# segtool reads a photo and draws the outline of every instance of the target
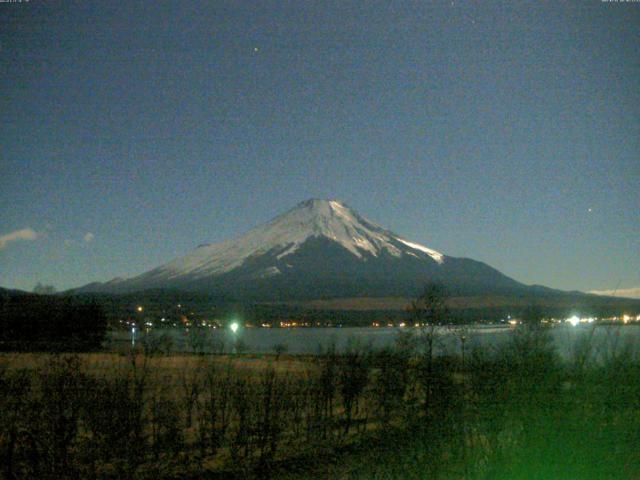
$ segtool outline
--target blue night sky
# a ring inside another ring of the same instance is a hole
[[[203,244],[232,238],[311,197],[338,198],[377,223],[446,254],[482,260],[520,281],[565,289],[606,289],[640,287],[640,3],[462,1],[404,2],[200,2],[196,1],[50,2],[0,3],[0,286],[31,290],[37,281],[63,289],[143,272]]]

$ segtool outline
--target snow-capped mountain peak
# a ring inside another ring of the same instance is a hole
[[[438,282],[466,292],[510,292],[525,286],[481,262],[447,256],[418,243],[408,240],[366,219],[341,201],[312,199],[300,203],[290,210],[236,239],[214,244],[202,244],[186,255],[156,268],[129,279],[82,287],[79,291],[133,292],[153,289],[200,292],[232,298],[282,300],[301,298],[415,295],[418,288],[426,282]]]
[[[426,255],[439,264],[444,261],[444,255],[427,247],[403,239],[361,216],[345,204],[336,200],[311,199],[300,203],[292,209],[267,223],[255,228],[238,239],[215,244],[206,244],[199,246],[196,250],[161,267],[150,273],[166,275],[169,279],[187,275],[199,277],[226,273],[242,265],[247,259],[270,252],[276,252],[276,258],[280,260],[296,252],[304,242],[312,238],[324,237],[339,244],[356,257],[363,259],[368,255],[376,257],[385,252],[395,257],[410,255],[417,257]]]

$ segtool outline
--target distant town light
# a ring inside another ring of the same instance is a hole
[[[233,333],[236,333],[239,327],[238,323],[237,322],[233,322],[232,324],[231,322],[230,328]]]
[[[135,309],[139,312],[142,312],[143,311],[143,307],[141,306],[137,306],[137,309]]]

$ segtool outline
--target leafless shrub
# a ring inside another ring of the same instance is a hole
[[[375,353],[372,360],[375,371],[374,382],[373,387],[376,400],[378,413],[381,417],[384,425],[389,425],[394,413],[402,408],[404,404],[403,400],[409,383],[409,363],[410,357],[402,350],[391,348],[386,348]]]
[[[201,458],[210,455],[214,456],[224,443],[226,433],[229,427],[230,407],[230,388],[232,384],[232,379],[235,373],[229,362],[222,369],[215,362],[210,362],[205,366],[202,387],[202,395],[198,405],[198,442]]]
[[[254,400],[254,386],[250,380],[242,377],[238,377],[232,382],[230,390],[230,401],[232,416],[229,432],[229,450],[231,459],[234,467],[248,471],[254,450],[253,434],[254,436],[257,410]]]
[[[31,395],[32,381],[30,374],[26,369],[14,371],[0,371],[0,389],[3,393],[0,397],[0,443],[0,462],[3,467],[3,476],[8,479],[21,476],[17,471],[20,467],[20,461],[16,457],[20,456],[25,445],[26,424],[25,419],[27,415]]]
[[[192,428],[193,412],[202,388],[201,368],[203,364],[201,361],[193,365],[189,362],[183,362],[180,371],[179,383],[181,391],[181,402],[184,413],[185,421],[185,425],[187,429]]]
[[[104,475],[110,474],[121,477],[132,477],[139,465],[143,463],[147,452],[148,430],[152,430],[154,417],[148,415],[147,409],[149,397],[153,397],[149,384],[150,368],[147,356],[133,350],[124,365],[116,365],[101,374],[89,378],[83,402],[82,416],[83,426],[89,438],[83,444],[86,455],[93,463],[92,472],[99,468]]]
[[[328,349],[315,358],[318,364],[318,373],[312,377],[309,387],[311,390],[311,405],[307,412],[307,437],[310,442],[316,442],[319,440],[326,441],[333,432],[334,423],[334,406],[337,394],[338,360],[335,345],[330,345]]]
[[[280,356],[288,351],[288,345],[284,343],[278,343],[273,346],[273,352],[275,353],[276,357],[276,361],[280,359]]]
[[[285,414],[288,403],[286,395],[287,389],[287,382],[278,376],[271,366],[261,377],[256,399],[258,407],[257,423],[255,433],[255,440],[258,457],[258,468],[260,472],[268,472],[269,468],[275,457],[279,442],[283,433],[283,428],[286,423]]]
[[[182,416],[181,411],[181,403],[172,398],[170,385],[159,385],[152,389],[149,395],[149,412],[148,423],[150,431],[150,436],[151,448],[157,464],[163,454],[174,458],[180,454],[184,449],[184,430],[181,421]]]
[[[31,440],[34,475],[54,476],[61,479],[79,475],[78,463],[75,457],[76,443],[78,439],[80,415],[87,384],[78,355],[53,356],[37,377],[38,386],[33,402],[29,407],[29,436]]]
[[[173,349],[174,346],[172,337],[167,333],[159,333],[151,332],[142,337],[141,341],[144,351],[147,356],[165,355],[169,355]]]
[[[359,413],[359,405],[365,389],[369,382],[370,358],[369,352],[356,345],[349,345],[340,359],[338,377],[344,412],[343,425],[344,423],[344,435],[348,434],[355,416]]]

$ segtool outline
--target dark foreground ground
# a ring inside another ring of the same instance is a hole
[[[515,331],[510,341],[496,350],[467,352],[465,357],[433,358],[429,353],[438,340],[425,331],[418,335],[400,337],[395,348],[372,353],[355,347],[338,356],[330,350],[314,357],[280,356],[167,356],[150,347],[125,354],[6,354],[0,357],[0,462],[3,478],[221,478],[486,479],[640,479],[640,356],[634,348],[622,345],[598,354],[598,363],[588,341],[578,345],[569,361],[558,359],[545,329],[529,328]]]

